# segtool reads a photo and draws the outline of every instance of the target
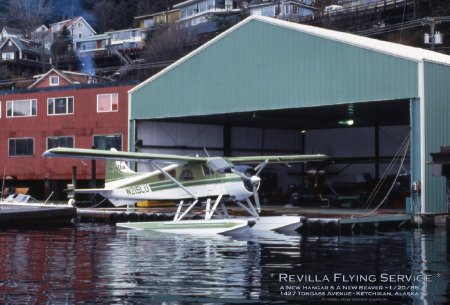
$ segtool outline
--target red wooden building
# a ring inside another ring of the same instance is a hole
[[[86,160],[54,159],[45,159],[40,156],[47,149],[54,147],[68,147],[108,149],[114,147],[120,150],[126,150],[128,130],[128,96],[127,91],[137,83],[124,83],[110,82],[94,84],[81,84],[0,92],[0,169],[6,178],[6,185],[10,184],[16,187],[28,187],[30,194],[42,199],[52,191],[57,191],[55,199],[64,199],[65,195],[60,192],[71,179],[72,168],[76,166],[78,180],[89,180],[91,176],[91,162]],[[104,178],[104,162],[98,162],[96,173],[98,179]]]

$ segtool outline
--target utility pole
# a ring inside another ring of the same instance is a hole
[[[436,44],[440,44],[442,43],[441,34],[438,32],[436,32],[436,24],[442,23],[441,22],[441,20],[437,20],[433,17],[427,17],[422,20],[424,20],[422,24],[425,25],[429,25],[430,27],[430,34],[425,34],[425,43],[430,44],[431,44],[431,50],[434,50]]]

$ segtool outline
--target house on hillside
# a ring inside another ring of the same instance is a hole
[[[100,56],[105,50],[106,52],[106,48],[110,43],[110,35],[106,33],[94,35],[80,39],[76,43],[76,48],[77,52],[80,56],[87,55],[91,56],[99,54]]]
[[[50,24],[49,31],[53,35],[49,35],[46,39],[45,43],[46,47],[50,49],[50,47],[53,42],[55,38],[56,34],[62,31],[65,26],[70,33],[70,35],[74,46],[76,49],[77,42],[85,38],[92,36],[96,34],[96,32],[86,20],[83,17],[79,16],[72,19],[65,20],[58,22]]]
[[[23,31],[21,29],[5,26],[0,33],[0,41],[1,41],[9,37],[13,37],[22,38],[24,35]]]
[[[133,18],[139,22],[139,27],[142,29],[149,29],[156,26],[164,24],[172,24],[179,20],[180,18],[180,9],[173,9],[171,10],[158,12],[156,13],[139,16]]]
[[[217,24],[211,19],[215,18],[235,18],[239,16],[243,7],[241,1],[233,0],[189,0],[172,6],[180,10],[180,19],[178,23],[181,29],[186,28],[200,34],[209,32],[213,32],[217,30]]]
[[[1,59],[0,64],[5,65],[8,69],[16,74],[23,74],[34,75],[48,69],[51,63],[51,57],[49,51],[40,43],[25,39],[11,36],[3,40],[0,46]]]
[[[300,18],[313,15],[315,10],[318,10],[313,7],[314,3],[314,0],[281,0],[277,1],[273,0],[257,0],[251,2],[248,6],[248,10],[250,15],[273,17],[280,19],[287,20],[297,20]]]
[[[132,29],[126,29],[114,31],[104,33],[110,36],[109,44],[117,49],[139,48],[143,45],[143,41],[141,32],[141,28],[136,28]]]

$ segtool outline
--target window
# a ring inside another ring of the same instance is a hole
[[[202,163],[202,168],[204,175],[205,176],[209,176],[213,174],[213,173],[209,167],[203,164]]]
[[[13,46],[13,42],[11,40],[9,41],[8,42],[8,46],[11,46],[9,47]]]
[[[73,114],[74,112],[74,101],[73,97],[63,97],[59,98],[50,98],[46,101],[48,101],[48,115],[56,115]]]
[[[74,138],[70,136],[66,137],[47,137],[47,149],[55,148],[58,147],[62,147],[73,148],[74,146]]]
[[[298,14],[298,6],[294,5],[292,8],[292,13],[296,15]]]
[[[116,93],[112,94],[101,94],[97,95],[97,112],[109,112],[118,111],[118,95],[119,94]]]
[[[82,33],[78,33],[78,38],[81,39],[82,37]]]
[[[36,116],[37,114],[37,100],[18,100],[16,101],[7,101],[7,117],[23,117]]]
[[[280,13],[280,8],[281,7],[277,6],[275,8],[275,16],[279,16],[281,12]],[[256,15],[261,15],[261,11],[260,10],[259,14]]]
[[[9,156],[32,156],[34,153],[34,139],[30,138],[23,138],[21,139],[9,139]]]
[[[154,25],[154,20],[152,19],[145,19],[143,22],[143,26],[144,28],[148,28]]]
[[[15,53],[13,52],[4,52],[6,53],[2,53],[2,59],[5,60],[14,60],[15,58]]]
[[[58,86],[59,84],[59,76],[51,76],[50,79],[50,86]]]
[[[98,135],[93,137],[93,145],[95,149],[109,150],[112,148],[114,148],[121,152],[122,148],[122,136],[120,135]]]
[[[77,24],[78,28],[83,28],[83,23],[82,22],[78,22]]]

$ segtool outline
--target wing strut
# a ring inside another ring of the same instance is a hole
[[[192,197],[192,198],[197,200],[198,198],[185,187],[177,180],[168,173],[162,168],[155,163],[155,162],[151,160],[147,161],[156,168],[162,173],[169,179],[173,181],[176,184],[188,194]]]

